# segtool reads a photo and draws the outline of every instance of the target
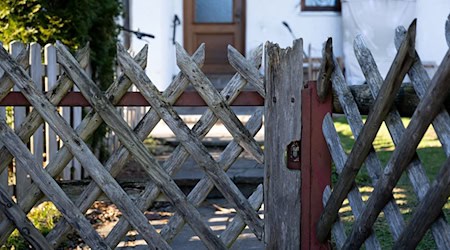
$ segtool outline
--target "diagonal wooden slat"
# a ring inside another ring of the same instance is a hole
[[[166,243],[148,222],[146,218],[133,204],[131,200],[115,180],[111,177],[85,143],[65,121],[59,114],[56,109],[48,99],[43,94],[36,90],[31,79],[27,75],[21,67],[8,55],[4,49],[0,49],[0,65],[8,74],[21,91],[42,117],[62,139],[64,143],[71,151],[89,173],[89,174],[97,183],[122,212],[142,235],[144,239],[155,246],[166,249],[170,248]]]
[[[327,114],[324,119],[322,127],[323,134],[327,144],[338,174],[340,174],[347,160],[347,156],[340,142],[338,134],[334,126],[333,120],[330,114]],[[362,212],[364,207],[364,203],[361,195],[355,183],[354,182],[352,188],[348,195],[348,200],[355,218],[358,218]],[[372,232],[371,234],[365,242],[366,249],[381,249],[381,246],[374,233]],[[341,236],[338,236],[337,239],[341,239]],[[344,243],[342,241],[341,248]],[[341,227],[335,224],[334,226]],[[331,189],[330,192],[331,195]]]
[[[127,149],[122,145],[119,149],[114,152],[105,164],[105,168],[110,171],[111,175],[113,176],[117,175],[122,167],[131,155]],[[157,124],[160,119],[158,115],[152,108],[143,118],[135,128],[136,135],[142,140],[144,140]],[[174,103],[188,85],[188,80],[180,73],[163,93],[170,101],[170,103]],[[77,203],[83,211],[88,209],[101,193],[95,182],[91,182],[87,188],[83,192],[80,196]],[[121,218],[119,222],[108,236],[106,240],[107,244],[112,248],[116,247],[119,242],[128,231],[129,225],[128,221]],[[48,236],[55,245],[61,242],[61,237],[59,236],[68,232],[62,225],[58,224]],[[202,46],[193,54],[193,59],[200,64],[202,64],[204,59],[204,46]],[[148,208],[148,206],[144,207],[141,204],[145,198],[145,190],[142,197],[144,198],[137,199],[137,207],[143,211]],[[126,224],[120,228],[119,233],[114,230],[122,224]],[[152,189],[158,188],[151,182]],[[180,166],[183,164],[180,163],[175,166]],[[160,191],[156,191],[156,197]]]
[[[383,80],[373,57],[370,51],[365,44],[362,37],[358,36],[355,40],[354,45],[355,55],[365,76],[367,82],[370,87],[371,93],[374,98],[378,95],[379,89],[382,84]],[[428,178],[416,153],[407,170],[409,179],[419,200],[422,200],[430,186]],[[405,130],[401,117],[396,108],[392,108],[385,120],[385,123],[389,131],[395,145],[399,145],[401,137]],[[443,215],[434,225],[432,231],[436,244],[439,249],[450,249],[450,228]],[[435,123],[437,122],[435,118]]]
[[[333,56],[334,67],[335,69],[332,74],[333,87],[344,110],[348,122],[355,138],[359,137],[363,126],[362,119],[355,100],[346,82],[345,82],[343,74],[335,58]],[[399,236],[404,225],[404,221],[399,209],[395,202],[389,202],[383,210],[389,225],[389,227],[395,238]],[[378,181],[379,177],[382,173],[382,165],[373,148],[372,148],[369,153],[365,162],[365,165],[373,184],[374,184]]]
[[[40,164],[36,161],[34,157],[25,145],[6,123],[6,121],[0,118],[0,141],[15,157],[16,161],[21,163],[25,171],[29,174],[31,178],[39,187],[77,231],[84,241],[92,247],[100,249],[109,249],[103,240],[93,228],[89,222],[84,216],[76,207],[63,191],[52,177],[47,174]],[[33,84],[31,78],[29,85]]]
[[[351,233],[347,239],[344,247],[357,247],[361,245],[367,235],[365,230],[372,226],[381,210],[390,198],[389,194],[391,193],[395,185],[398,181],[402,173],[408,165],[413,156],[418,145],[425,132],[432,121],[439,111],[442,104],[448,93],[447,81],[450,77],[450,51],[448,51],[440,65],[424,98],[419,104],[399,144],[394,151],[390,159],[385,168],[384,173],[378,182],[366,205],[366,207],[361,216],[354,224]]]
[[[244,219],[251,229],[259,239],[262,237],[263,225],[262,221],[251,207],[248,201],[208,152],[206,148],[190,129],[184,123],[175,111],[159,93],[151,81],[141,69],[137,68],[135,63],[131,59],[124,49],[119,44],[118,49],[118,60],[127,76],[133,81],[146,99],[155,109],[168,126],[178,138],[180,142],[190,154],[192,157],[213,181],[216,186],[224,196]],[[244,129],[248,135],[248,130]]]
[[[27,124],[27,128],[20,128],[17,133],[24,143],[28,143],[31,136],[35,131],[43,122],[42,118],[39,116],[38,112],[33,110],[25,119],[22,123]],[[71,88],[73,84],[70,79],[69,80],[65,74],[58,81],[56,87],[47,93],[47,97],[52,101],[56,105]],[[5,169],[8,166],[12,159],[12,157],[8,150],[4,147],[0,149],[0,171]],[[0,99],[4,98],[12,88],[14,84],[8,77],[8,80],[2,78],[0,81],[3,84],[0,84]],[[89,57],[89,47],[84,47],[78,51],[77,55],[77,59],[83,67],[87,66]],[[29,58],[24,55],[19,55],[17,61],[22,63]],[[4,77],[8,76],[6,73]]]
[[[198,182],[187,197],[189,201],[193,204],[198,207],[203,202],[214,187],[214,183],[206,176]],[[223,170],[227,171],[237,159],[243,150],[236,141],[232,141],[225,149],[219,158],[218,163]],[[161,230],[161,234],[163,238],[169,241],[173,239],[176,235],[182,228],[184,224],[184,220],[179,214],[175,214],[165,226]],[[262,119],[263,113],[260,109],[251,117],[246,126],[253,137],[258,131],[259,131],[262,125]]]
[[[414,20],[408,29],[408,34],[396,56],[392,65],[387,75],[383,85],[364,126],[360,134],[356,140],[343,170],[336,184],[318,223],[317,230],[317,236],[320,242],[324,242],[329,234],[332,224],[337,217],[337,214],[342,203],[347,195],[353,181],[372,147],[372,143],[379,129],[393,102],[404,77],[414,61],[412,60],[415,46],[416,20]]]
[[[24,212],[20,208],[11,198],[10,194],[2,187],[0,185],[0,207],[1,209],[0,214],[3,214],[2,219],[6,220],[6,218],[10,220],[16,226],[20,233],[29,244],[35,249],[54,249],[48,242],[45,238],[40,232],[32,223]]]
[[[253,138],[245,128],[237,117],[232,111],[230,107],[224,99],[202,71],[195,65],[189,57],[186,51],[177,42],[176,46],[177,64],[180,69],[189,79],[194,87],[215,114],[220,119],[236,141],[260,163],[264,163],[264,156],[261,149]]]
[[[29,67],[29,46],[27,46],[27,47],[18,52],[18,54],[13,54],[12,56],[14,60],[16,60],[26,71]],[[1,75],[0,82],[2,83],[0,86],[0,99],[3,99],[11,90],[11,89],[14,85],[14,84],[8,76],[8,75],[3,72],[2,77]]]
[[[431,80],[426,71],[420,59],[419,55],[415,51],[415,61],[413,65],[408,73],[414,87],[414,89],[420,99],[424,98],[430,85]],[[450,156],[450,116],[444,107],[443,107],[439,113],[437,114],[432,123],[444,151],[449,158]],[[396,30],[395,43],[398,48],[401,40],[405,35],[405,31],[404,27],[398,27]]]
[[[35,110],[29,113],[24,122],[27,126],[15,131],[24,143],[28,143],[31,136],[41,123],[42,124],[43,120],[37,111]],[[62,75],[58,80],[56,87],[46,94],[49,99],[53,104],[57,104],[70,89],[72,88],[73,84],[69,78],[65,75]],[[30,211],[33,206],[42,196],[40,189],[36,185],[31,184],[28,189],[26,194],[19,202],[19,206],[26,212]],[[0,221],[0,244],[3,244],[7,239],[7,235],[10,235],[14,229],[14,225],[8,221]],[[5,147],[0,148],[0,169],[4,169],[8,167],[13,157]],[[82,66],[86,66],[89,58],[89,47],[85,46],[77,52],[77,58]],[[0,88],[1,93],[0,97],[4,97],[7,93],[2,92],[5,87],[9,90],[13,84],[10,79],[9,81],[1,81]],[[54,177],[60,172],[53,174],[51,171],[52,167],[47,166],[46,171],[47,171]],[[67,165],[67,161],[65,164],[61,165],[63,169]]]
[[[171,175],[179,170],[189,155],[188,151],[180,144],[174,151],[172,155],[164,162],[164,169]],[[192,129],[192,132],[196,134],[199,139],[203,138],[218,120],[212,111],[207,110],[202,116]],[[238,96],[241,89],[245,86],[246,82],[239,74],[235,74],[230,81],[220,93],[231,103]],[[151,184],[146,187],[137,201],[138,207],[143,210],[147,209],[160,193],[156,186]],[[107,237],[107,243],[116,246],[128,230],[128,223],[124,220],[120,220]],[[163,94],[171,104],[176,100],[171,93],[177,93],[188,87],[188,79],[181,73],[178,75],[184,80],[179,82],[173,82]],[[250,53],[250,60],[255,67],[260,67],[262,56],[262,46],[260,46]],[[149,112],[154,112],[154,116],[159,119],[159,117],[153,109]],[[204,47],[203,43],[200,47],[204,53]],[[157,124],[155,122],[150,130]],[[195,53],[193,58],[195,62]]]
[[[442,207],[448,202],[448,198],[450,195],[450,158],[449,157],[441,168],[437,176],[435,181],[426,194],[417,206],[412,218],[400,236],[395,243],[393,249],[412,249],[416,248],[428,229],[431,227],[435,220],[442,216]]]
[[[59,57],[59,62],[70,76],[83,94],[102,118],[115,133],[136,159],[144,168],[149,175],[159,188],[163,190],[167,197],[169,197],[176,208],[183,214],[193,230],[209,248],[225,248],[221,241],[216,237],[208,226],[204,223],[198,210],[187,201],[185,196],[168,174],[163,170],[155,158],[151,156],[147,149],[124,120],[120,116],[110,101],[103,96],[101,91],[80,67],[67,49],[58,41],[56,45]],[[161,106],[166,107],[170,105],[166,102],[151,106],[155,108]],[[130,57],[129,59],[137,69],[142,70]],[[133,203],[127,204],[138,210],[140,215],[144,216]],[[129,78],[136,83],[136,81],[125,71]],[[137,229],[130,219],[138,219],[137,218],[128,218],[131,224]],[[159,91],[153,86],[155,91],[159,96]],[[129,54],[123,50],[123,53]],[[154,104],[152,99],[150,103]],[[182,122],[180,117],[178,121]],[[120,57],[120,51],[118,56]]]
[[[250,61],[246,59],[243,55],[232,46],[228,44],[228,58],[230,65],[232,65],[240,75],[246,79],[253,87],[255,87],[257,92],[263,97],[265,97],[265,91],[263,79],[263,76],[259,73],[258,68],[253,66]]]
[[[341,249],[345,242],[346,237],[345,229],[343,224],[338,215],[338,217],[332,228],[332,233],[335,239],[337,247],[337,249]],[[324,207],[329,198],[331,194],[331,190],[330,186],[326,186],[323,193],[323,203]],[[368,245],[366,240],[366,245],[367,249],[381,249],[379,248],[372,248]]]
[[[240,234],[244,229],[246,225],[245,223],[239,215],[236,215],[231,222],[220,236],[222,240],[226,245],[226,246],[230,248]],[[263,186],[261,183],[249,197],[249,201],[253,208],[257,211],[259,210],[263,202]]]

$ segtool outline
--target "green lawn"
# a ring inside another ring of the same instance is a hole
[[[419,145],[417,152],[422,162],[430,182],[434,180],[438,172],[446,158],[436,134],[434,130],[430,127]],[[406,174],[404,174],[394,190],[394,196],[402,214],[403,214],[406,222],[410,219],[418,202]],[[385,124],[383,124],[373,144],[379,158],[383,165],[386,164],[395,148]],[[344,117],[339,117],[334,119],[336,129],[340,137],[342,145],[347,153],[350,152],[354,142],[354,138],[351,132],[349,125]],[[393,241],[389,228],[384,218],[383,212],[381,213],[375,225],[375,232],[383,248],[391,248]],[[373,189],[370,179],[364,166],[358,174],[356,182],[363,195],[364,200],[368,199]],[[342,220],[344,223],[349,234],[354,219],[347,201],[347,199],[340,211]],[[429,232],[419,245],[418,249],[436,249],[435,244]],[[448,218],[450,214],[450,202],[444,207],[444,211]],[[403,117],[403,122],[406,127],[411,119]],[[336,174],[332,180],[336,181]]]

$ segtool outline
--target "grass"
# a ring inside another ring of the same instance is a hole
[[[425,169],[427,175],[431,181],[435,178],[442,164],[446,158],[434,130],[429,128],[419,146],[417,151]],[[51,202],[44,202],[29,213],[28,216],[35,226],[45,235],[52,229],[61,215]],[[418,202],[407,177],[403,175],[398,184],[394,190],[394,197],[406,222],[410,219]],[[373,144],[379,158],[383,166],[387,163],[395,147],[391,139],[388,131],[385,125],[383,124]],[[350,152],[354,143],[354,138],[347,122],[344,117],[335,118],[335,126],[341,140],[343,146],[346,153]],[[374,226],[375,233],[380,242],[383,249],[388,248],[392,248],[393,239],[382,212]],[[372,184],[365,168],[363,167],[357,176],[356,182],[362,194],[363,200],[367,200],[373,190]],[[28,249],[28,245],[16,229],[5,244],[0,249]],[[346,228],[348,234],[354,221],[347,199],[340,211],[341,218]],[[428,233],[417,248],[420,249],[435,249],[436,247],[431,235]],[[156,150],[162,143],[152,139],[145,142],[151,151]],[[448,218],[450,215],[450,202],[444,208],[444,212]],[[407,126],[409,122],[409,118],[404,118],[403,123]],[[334,172],[333,178],[336,182],[337,176]]]
[[[61,216],[60,212],[59,212],[52,202],[44,202],[39,205],[35,207],[29,212],[27,217],[44,236],[48,234],[55,225]],[[7,240],[6,244],[0,247],[1,250],[6,249],[29,249],[28,244],[16,229]]]
[[[446,158],[434,129],[431,126],[427,131],[418,147],[417,151],[430,182],[434,180]],[[394,190],[394,197],[406,222],[410,219],[418,202],[406,174],[403,175]],[[395,148],[385,124],[383,124],[379,131],[373,144],[375,151],[383,166],[385,166]],[[345,117],[339,117],[334,119],[336,129],[339,135],[341,142],[346,153],[350,152],[355,141]],[[375,233],[383,249],[386,248],[392,248],[393,238],[382,212],[374,226]],[[364,200],[368,199],[373,189],[372,183],[364,166],[357,176],[356,181],[362,194]],[[354,221],[347,199],[340,211],[341,216],[348,234]],[[436,247],[433,239],[429,231],[417,248],[420,249],[435,249]],[[444,208],[444,213],[450,217],[450,202]],[[403,118],[402,120],[405,127],[409,124],[410,118]],[[335,173],[332,181],[336,181],[337,176]]]

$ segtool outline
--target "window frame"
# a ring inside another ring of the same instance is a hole
[[[301,11],[328,11],[341,12],[341,2],[340,0],[336,0],[336,4],[333,6],[310,6],[306,5],[306,0],[301,0]]]

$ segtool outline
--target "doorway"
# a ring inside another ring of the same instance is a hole
[[[192,54],[202,42],[206,44],[205,64],[202,69],[207,74],[228,74],[236,72],[228,63],[227,52],[227,46],[230,44],[243,54],[245,50],[245,0],[184,0],[184,46],[188,52]]]

